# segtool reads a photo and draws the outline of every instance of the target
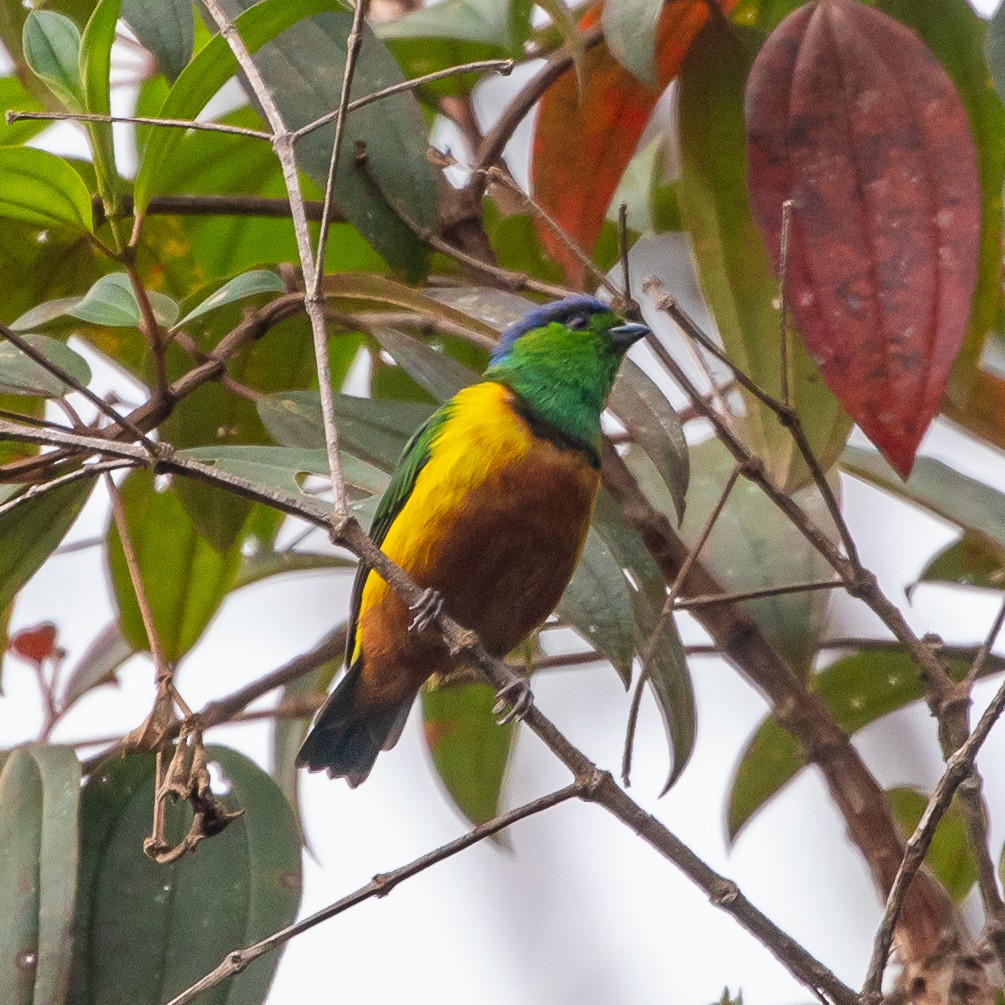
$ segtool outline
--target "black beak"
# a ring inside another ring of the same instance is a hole
[[[623,351],[627,351],[630,346],[650,333],[650,329],[646,325],[635,323],[625,323],[609,329],[609,334],[614,344]]]

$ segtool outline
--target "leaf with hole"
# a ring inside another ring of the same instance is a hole
[[[454,804],[472,824],[479,826],[500,813],[501,792],[509,759],[516,733],[516,722],[498,726],[492,713],[497,700],[492,688],[485,684],[443,684],[436,686],[427,683],[421,691],[424,736],[438,776]]]
[[[0,343],[0,394],[5,394],[59,398],[70,392],[72,387],[11,342],[3,339]],[[48,362],[86,386],[91,381],[91,371],[86,359],[60,341],[41,335],[24,335],[23,340]]]
[[[81,178],[66,161],[47,152],[27,147],[0,147],[0,217],[23,222],[39,228],[65,228],[80,232],[92,232],[93,218],[90,194]]]
[[[901,645],[889,644],[841,658],[811,678],[812,688],[824,702],[838,726],[851,735],[888,714],[925,698],[925,691],[912,658]],[[727,822],[729,839],[734,840],[755,814],[803,768],[805,763],[795,738],[771,717],[762,721],[742,753],[733,776],[728,805]],[[965,657],[955,656],[949,662],[954,676],[960,680],[970,667],[973,653]],[[1005,659],[992,655],[984,665],[981,678],[1005,671]]]
[[[248,945],[293,922],[301,892],[300,836],[294,815],[275,783],[257,765],[231,749],[208,746],[208,761],[219,766],[218,781],[228,787],[222,798],[227,811],[245,811],[222,832],[204,841],[196,851],[169,865],[157,865],[141,851],[149,829],[153,796],[154,756],[134,755],[105,762],[91,777],[81,800],[81,857],[73,984],[67,1005],[118,1001],[138,1005],[160,1005],[196,982],[234,948]],[[217,989],[211,999],[221,1005],[263,1002],[280,956],[272,953]],[[187,828],[191,813],[187,804],[167,804],[168,835],[177,841]]]
[[[140,327],[142,314],[128,276],[124,273],[113,273],[103,276],[95,282],[85,296],[72,307],[67,308],[66,313],[83,321],[108,327]],[[178,305],[174,300],[164,294],[154,291],[146,291],[155,318],[160,325],[171,325],[178,316]]]
[[[977,273],[981,220],[981,192],[975,150],[966,112],[949,77],[915,33],[885,15],[853,0],[832,0],[799,8],[772,33],[756,59],[747,84],[748,165],[751,200],[770,255],[779,267],[782,202],[793,200],[787,279],[788,297],[800,335],[841,404],[905,479],[910,472],[918,445],[936,411],[966,334]]]
[[[79,30],[71,19],[57,12],[44,10],[32,10],[24,24],[22,44],[25,60],[35,75],[42,79],[56,97],[71,111],[81,111],[84,105],[84,95],[78,68],[81,39]]]
[[[63,1002],[70,979],[70,955],[66,950],[73,937],[74,906],[77,889],[77,810],[80,794],[80,766],[72,749],[52,746],[27,746],[11,752],[0,766],[0,845],[5,850],[0,859],[0,900],[6,906],[0,928],[0,985],[4,990],[5,1005],[32,1005]]]
[[[256,294],[268,292],[282,293],[286,292],[284,284],[277,274],[270,270],[260,269],[241,274],[228,281],[209,297],[172,325],[172,330],[177,329],[197,318],[219,308]]]

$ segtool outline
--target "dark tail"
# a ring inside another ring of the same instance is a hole
[[[400,736],[411,705],[411,699],[395,705],[361,709],[357,700],[360,688],[362,660],[356,660],[333,692],[317,717],[296,758],[296,765],[313,771],[326,770],[330,778],[345,777],[353,789],[366,779],[380,751],[392,747]]]

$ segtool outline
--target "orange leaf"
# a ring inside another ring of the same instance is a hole
[[[571,69],[558,78],[542,96],[532,151],[533,196],[571,238],[589,254],[596,242],[612,197],[662,91],[677,74],[684,55],[709,16],[706,0],[671,0],[665,5],[657,30],[655,61],[659,84],[657,91],[636,80],[614,57],[603,42],[586,52],[584,92],[580,95],[575,74]],[[572,287],[583,289],[587,279],[585,267],[545,222],[537,221],[541,239],[549,254],[562,266]],[[582,18],[580,29],[585,29],[601,18],[599,5]],[[719,0],[724,13],[729,11],[737,0]]]

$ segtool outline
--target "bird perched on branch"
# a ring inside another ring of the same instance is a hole
[[[434,624],[441,610],[477,633],[488,652],[502,658],[547,618],[565,590],[583,547],[599,482],[600,418],[625,351],[649,330],[643,325],[625,322],[594,297],[573,296],[535,309],[503,334],[481,382],[465,388],[437,410],[407,442],[370,527],[373,540],[425,590],[420,604],[411,609],[366,563],[360,562],[352,592],[346,659],[348,671],[321,710],[297,757],[298,765],[347,779],[353,788],[366,779],[379,752],[397,742],[418,689],[433,674],[449,671],[454,663]]]

